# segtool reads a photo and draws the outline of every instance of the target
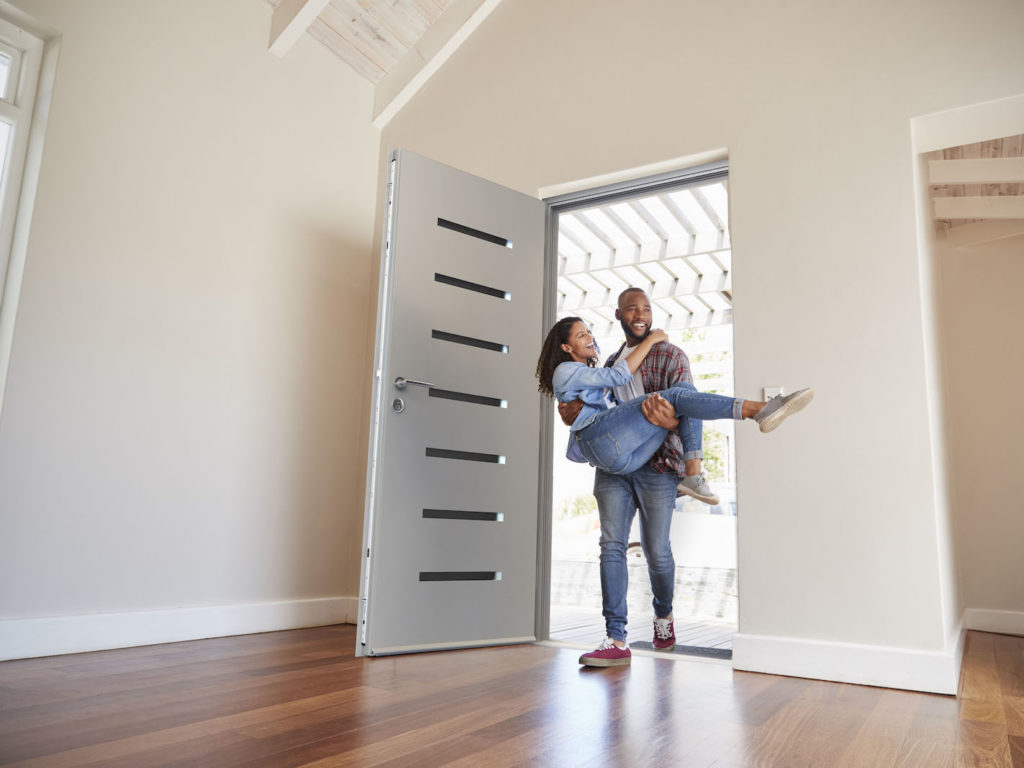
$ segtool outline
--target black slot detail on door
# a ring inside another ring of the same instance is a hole
[[[431,388],[428,393],[430,397],[434,397],[502,408],[507,408],[507,401],[503,399],[476,395],[465,393],[435,388]]]
[[[509,248],[513,247],[512,241],[506,238],[450,221],[442,218],[437,218],[437,225],[441,227]]]
[[[474,338],[437,330],[432,330],[432,338],[436,339],[499,352],[503,354],[508,354],[508,345]]]
[[[511,296],[510,292],[439,273],[435,273],[434,276],[435,281],[441,283],[464,289],[511,301]]]
[[[435,509],[422,509],[422,517],[425,519],[444,519],[501,522],[503,520],[503,513],[477,511],[459,510]]]
[[[427,447],[425,450],[427,457],[443,458],[488,463],[505,464],[506,457],[501,455],[464,451],[443,449]]]
[[[419,572],[419,581],[423,582],[442,581],[496,581],[501,580],[501,571],[444,571],[440,572]]]

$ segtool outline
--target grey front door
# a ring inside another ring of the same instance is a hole
[[[541,339],[545,203],[403,150],[389,156],[388,195],[377,324],[357,654],[372,655],[534,641],[537,539],[540,408],[534,372]]]

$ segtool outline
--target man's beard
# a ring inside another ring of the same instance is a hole
[[[631,326],[624,320],[620,320],[620,324],[626,336],[627,342],[627,346],[634,346],[644,340],[651,333],[651,327],[649,323],[647,325],[644,334],[641,336],[637,336],[632,330]]]

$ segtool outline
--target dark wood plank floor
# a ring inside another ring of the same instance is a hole
[[[970,632],[960,698],[737,672],[723,662],[636,657],[631,667],[601,670],[578,668],[574,651],[532,645],[371,659],[354,659],[355,628],[338,626],[40,659],[0,663],[0,763],[27,766],[433,766],[715,766],[787,766],[845,768],[974,766],[1024,768],[1024,638]]]

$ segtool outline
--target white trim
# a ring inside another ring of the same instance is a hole
[[[355,623],[358,599],[354,597],[332,597],[290,601],[199,607],[120,613],[0,620],[0,660],[27,658],[177,642],[199,639],[293,629],[342,623]]]
[[[1024,611],[1013,611],[969,608],[964,611],[964,624],[967,629],[1003,634],[1024,636]]]
[[[449,642],[384,647],[374,649],[372,654],[365,654],[374,656],[453,650],[482,647],[489,647],[516,644],[534,643],[538,640],[534,635],[528,636],[518,636],[491,638],[453,644]]]
[[[954,682],[956,686],[956,694],[959,695],[962,664],[966,642],[967,634],[967,629],[961,616],[961,621],[953,629],[947,642],[947,648],[952,657],[954,665]]]
[[[537,197],[544,200],[551,198],[597,188],[609,185],[633,181],[646,177],[689,169],[697,166],[728,159],[728,151],[725,147],[691,155],[679,157],[633,168],[578,180],[549,185],[538,189]]]
[[[328,4],[329,0],[284,0],[273,11],[270,37],[269,52],[280,58],[284,58],[294,45],[307,31]]]
[[[962,645],[960,641],[943,651],[927,651],[908,648],[866,645],[795,638],[761,636],[739,633],[733,638],[733,668],[739,670],[943,694],[956,694]]]
[[[917,117],[911,120],[913,153],[917,154],[967,144],[1019,134],[1024,130],[1024,94]]]

